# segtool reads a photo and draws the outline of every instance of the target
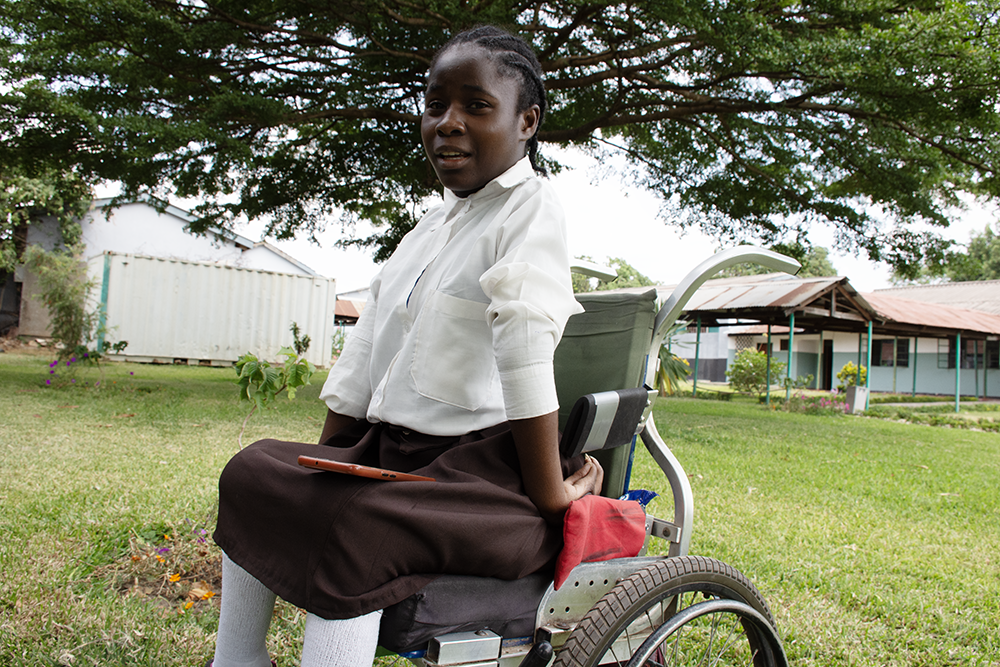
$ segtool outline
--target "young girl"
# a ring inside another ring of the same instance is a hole
[[[215,539],[224,551],[222,605],[214,667],[267,667],[265,640],[276,594],[308,611],[302,665],[371,665],[382,609],[412,595],[442,573],[516,579],[551,566],[561,547],[561,518],[572,500],[600,490],[603,473],[595,461],[563,461],[558,452],[557,409],[552,358],[567,318],[580,309],[571,292],[563,213],[550,187],[536,175],[537,132],[547,106],[538,62],[527,43],[494,27],[462,32],[441,49],[431,63],[421,128],[424,149],[445,189],[444,197],[403,240],[371,285],[371,298],[320,395],[329,408],[319,446],[268,440],[256,443],[233,457],[220,478],[220,509]],[[302,454],[432,476],[435,482],[382,482],[302,468],[296,460]]]

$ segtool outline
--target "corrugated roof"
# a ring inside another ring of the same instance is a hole
[[[1000,315],[935,303],[928,303],[901,298],[884,292],[859,294],[845,277],[798,278],[784,274],[767,275],[708,280],[692,297],[685,308],[685,318],[690,319],[696,314],[717,320],[730,319],[746,319],[775,324],[787,322],[789,313],[796,312],[796,328],[805,327],[815,330],[863,331],[872,320],[875,331],[882,334],[944,336],[959,332],[993,335],[1000,334]],[[670,296],[675,286],[657,286],[657,291],[661,302]],[[638,291],[649,288],[631,288],[623,291]]]
[[[989,334],[1000,334],[1000,315],[940,304],[923,302],[882,293],[869,293],[864,296],[880,317],[892,322],[930,328],[970,331]]]
[[[707,281],[696,293],[689,302],[686,310],[695,311],[710,311],[776,308],[785,309],[793,308],[809,303],[838,285],[845,284],[852,296],[858,294],[843,277],[813,278],[798,279],[780,274],[771,274],[778,277],[768,280],[759,280],[743,283],[735,282],[736,279],[714,280]]]
[[[335,303],[335,317],[353,318],[356,319],[360,317],[361,311],[364,307],[359,308],[358,304],[351,300],[341,299],[338,298]]]
[[[918,285],[880,289],[875,291],[876,294],[884,295],[931,303],[936,303],[1000,315],[1000,280],[946,283],[930,285]]]

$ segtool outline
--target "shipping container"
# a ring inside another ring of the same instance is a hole
[[[113,358],[160,363],[230,365],[247,351],[269,361],[277,361],[280,348],[293,346],[292,321],[312,340],[305,358],[321,368],[329,365],[333,333],[336,295],[335,280],[326,277],[287,274],[208,263],[107,252],[88,261],[88,272],[96,284],[91,297],[101,307],[105,347],[122,340],[128,343],[123,353]]]

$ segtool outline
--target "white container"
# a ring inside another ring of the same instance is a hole
[[[864,411],[867,407],[868,395],[869,391],[867,387],[851,386],[846,387],[846,400],[849,413],[854,414]]]
[[[326,277],[287,274],[215,264],[126,254],[107,253],[89,260],[89,272],[98,284],[90,296],[106,308],[106,340],[110,342],[127,341],[128,345],[119,357],[139,361],[198,364],[229,365],[247,351],[269,361],[276,361],[281,347],[292,347],[291,322],[297,322],[302,335],[309,335],[312,341],[305,357],[317,366],[329,366],[336,295],[335,280]]]

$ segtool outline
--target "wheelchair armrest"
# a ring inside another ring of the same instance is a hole
[[[587,394],[576,401],[570,413],[563,432],[561,450],[565,456],[570,457],[584,453],[608,449],[631,443],[634,437],[641,431],[650,412],[657,392],[644,387]]]

